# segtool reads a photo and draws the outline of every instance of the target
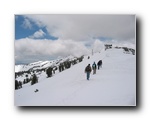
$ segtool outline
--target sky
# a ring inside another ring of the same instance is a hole
[[[100,52],[106,43],[121,46],[126,46],[134,48],[136,43],[135,37],[136,31],[135,27],[136,22],[135,19],[135,15],[112,15],[90,14],[34,14],[25,14],[23,15],[15,15],[15,64],[27,64],[33,62],[39,61],[56,59],[62,57],[70,55],[76,56],[78,57],[82,55],[86,55],[91,53],[92,49],[96,52]]]

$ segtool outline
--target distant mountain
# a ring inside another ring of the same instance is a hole
[[[60,58],[55,60],[47,61],[41,61],[35,62],[25,65],[15,65],[15,70],[16,74],[18,72],[28,71],[32,71],[36,70],[45,69],[49,67],[52,67],[57,66],[61,63],[65,62],[66,61],[72,61],[76,59],[77,59],[79,58],[69,55],[71,56],[63,57],[65,58]]]

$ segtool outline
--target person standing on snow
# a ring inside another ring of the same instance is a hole
[[[98,70],[101,66],[102,68],[102,60],[100,60],[97,64],[98,66]]]
[[[85,68],[85,72],[87,75],[87,80],[89,80],[91,71],[92,71],[90,64],[87,64],[89,65]]]
[[[96,67],[95,61],[92,66],[93,72],[93,74],[96,74],[96,70],[97,66]]]

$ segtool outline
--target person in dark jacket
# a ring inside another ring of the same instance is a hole
[[[87,64],[89,65],[85,68],[85,72],[87,75],[87,80],[89,80],[91,71],[92,71],[90,64]]]
[[[99,60],[97,64],[99,70],[100,67],[102,67],[102,60],[100,60],[100,62]]]

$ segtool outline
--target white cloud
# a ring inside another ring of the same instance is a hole
[[[41,38],[45,36],[43,35],[47,35],[41,30],[43,29],[41,29],[37,31],[32,35],[28,37],[31,38]]]
[[[83,43],[79,42],[76,42],[72,40],[69,40],[65,41],[60,39],[58,40],[53,41],[51,40],[36,40],[28,38],[23,39],[17,40],[15,42],[15,56],[16,62],[20,61],[24,63],[27,62],[32,62],[38,60],[46,60],[52,58],[57,58],[58,56],[62,56],[62,57],[70,55],[79,56],[90,53],[89,52],[89,50],[85,47]]]
[[[32,27],[32,25],[30,21],[26,18],[25,18],[23,22],[22,27],[26,29],[31,29]]]
[[[79,40],[88,40],[94,37],[101,37],[99,36],[111,38],[118,40],[123,40],[128,41],[131,39],[135,39],[135,16],[133,15],[88,15],[65,15],[61,14],[63,15],[26,15],[26,17],[35,23],[40,26],[45,26],[49,33],[50,34],[61,39],[66,39]]]
[[[15,42],[15,50],[16,55],[15,56],[16,62],[18,61],[31,62],[41,60],[47,60],[51,58],[57,58],[58,56],[62,56],[73,55],[78,56],[91,53],[92,48],[95,52],[99,52],[103,48],[105,43],[108,43],[120,46],[124,45],[134,47],[135,45],[135,16],[133,15],[26,15],[25,18],[24,24],[27,28],[31,28],[32,27],[31,23],[33,23],[39,26],[40,27],[45,27],[49,34],[52,36],[59,38],[58,40],[41,40],[40,38],[44,37],[45,33],[41,30],[37,31],[31,36],[29,38],[17,40]],[[113,38],[108,40],[102,40],[104,39],[99,40],[100,38],[98,37],[109,38]],[[95,38],[99,38],[99,39],[93,39]]]
[[[92,46],[93,52],[100,52],[104,47],[104,43],[97,39],[96,39],[93,44]]]
[[[103,42],[97,39],[89,41],[79,42],[81,41],[68,40],[64,40],[60,39],[56,40],[40,39],[35,40],[30,38],[23,38],[25,39],[16,40],[15,43],[15,59],[16,63],[29,63],[37,61],[55,59],[59,57],[57,56],[60,56],[64,57],[69,55],[73,55],[78,57],[82,55],[86,55],[91,54],[91,53],[92,48],[94,52],[99,52],[104,48],[104,44],[111,43],[110,41],[103,41]],[[128,47],[135,48],[135,46],[133,43],[127,42],[121,41],[123,42],[118,42],[117,40],[113,40],[113,46],[124,46]],[[90,47],[89,45],[90,43]]]

